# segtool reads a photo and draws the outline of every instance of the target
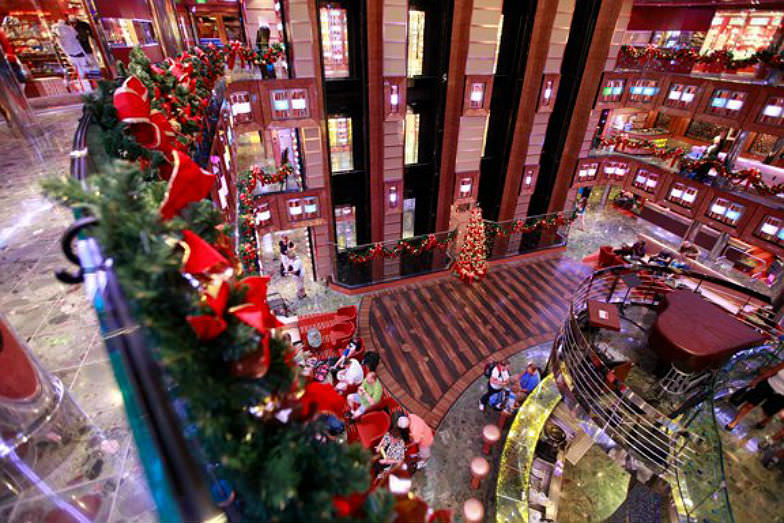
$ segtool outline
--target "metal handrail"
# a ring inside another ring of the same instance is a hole
[[[670,475],[695,455],[695,450],[683,436],[689,434],[688,429],[670,419],[630,391],[609,387],[605,378],[611,369],[605,364],[592,343],[587,340],[578,323],[578,316],[586,310],[588,299],[598,299],[612,304],[626,300],[633,304],[651,306],[657,303],[657,295],[673,290],[665,282],[669,280],[689,286],[704,295],[717,297],[720,305],[726,309],[731,300],[737,304],[737,310],[729,310],[742,321],[775,337],[775,324],[764,309],[746,310],[753,300],[763,306],[769,303],[768,298],[731,282],[699,273],[652,266],[639,267],[621,266],[599,270],[584,280],[575,292],[569,307],[569,316],[563,325],[553,347],[554,372],[560,373],[559,360],[570,378],[571,390],[564,391],[574,396],[614,440],[627,447],[661,474]],[[628,288],[620,278],[620,274],[644,271],[647,277],[638,287]],[[739,294],[747,298],[741,304],[737,299]]]
[[[80,236],[79,260],[80,270],[85,276],[85,287],[92,300],[98,314],[105,344],[117,379],[120,384],[129,413],[133,410],[136,415],[128,417],[133,428],[136,419],[142,420],[133,431],[144,465],[148,472],[148,479],[153,480],[153,495],[160,510],[166,507],[170,519],[179,516],[179,521],[226,521],[226,515],[214,503],[200,464],[189,451],[190,446],[181,427],[181,419],[175,411],[159,365],[139,325],[133,318],[132,309],[124,296],[109,259],[103,258],[97,240],[82,232]],[[71,176],[85,184],[88,173],[87,131],[93,120],[93,114],[85,106],[74,136],[70,170]]]

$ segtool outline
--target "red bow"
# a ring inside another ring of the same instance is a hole
[[[170,219],[178,212],[192,202],[199,201],[207,196],[215,181],[215,176],[202,169],[186,154],[178,150],[172,150],[173,166],[164,200],[158,210],[164,220]]]
[[[171,152],[175,144],[176,133],[172,125],[163,113],[151,109],[148,89],[137,77],[131,76],[125,80],[121,86],[115,90],[113,97],[113,103],[117,112],[117,116],[120,121],[128,125],[129,132],[134,137],[138,144],[146,148],[161,151],[171,162]]]

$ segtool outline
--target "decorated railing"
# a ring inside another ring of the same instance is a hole
[[[568,403],[583,410],[604,433],[652,471],[670,482],[679,496],[678,507],[691,518],[708,521],[732,521],[731,510],[728,502],[721,461],[723,455],[712,414],[712,389],[702,390],[704,395],[679,418],[672,419],[652,406],[636,392],[617,379],[606,356],[587,339],[584,330],[589,299],[618,304],[622,303],[651,307],[657,305],[661,296],[677,288],[691,289],[753,327],[769,334],[775,340],[776,325],[765,297],[733,283],[702,274],[652,266],[619,266],[600,270],[584,280],[575,292],[569,307],[569,315],[554,343],[552,355],[553,369],[558,384]],[[641,282],[630,288],[621,276],[636,273]],[[698,430],[691,426],[698,418],[709,430]],[[711,503],[704,503],[707,495],[711,496]]]
[[[333,276],[332,281],[342,287],[355,288],[389,282],[448,270],[454,258],[457,230],[416,236],[399,240],[367,244],[347,249],[343,249],[335,245]]]
[[[570,229],[574,216],[574,211],[558,212],[499,222],[485,221],[485,227],[486,249],[488,260],[496,260],[553,248],[566,246]]]

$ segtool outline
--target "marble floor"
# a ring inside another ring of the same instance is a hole
[[[579,222],[575,222],[570,229],[568,244],[566,254],[576,260],[581,260],[586,256],[597,252],[601,245],[612,245],[631,244],[637,241],[638,234],[645,234],[676,252],[683,238],[645,220],[618,212],[610,205],[600,206],[601,190],[592,191],[585,217],[585,226],[581,228]],[[769,286],[758,279],[754,279],[732,268],[732,264],[726,259],[711,259],[708,252],[698,247],[700,253],[697,259],[699,263],[716,271],[729,280],[771,297],[776,297],[784,288],[784,278],[780,278],[773,286]],[[661,249],[657,246],[653,246],[648,249],[654,253]]]
[[[38,112],[37,118],[44,132],[32,145],[13,136],[6,125],[0,125],[0,275],[0,312],[28,345],[45,369],[56,376],[90,420],[69,458],[46,478],[55,495],[48,496],[38,489],[30,488],[17,496],[0,496],[0,522],[64,520],[52,512],[55,502],[69,503],[90,520],[111,522],[128,521],[154,522],[158,519],[138,458],[120,394],[100,336],[97,320],[81,286],[67,286],[54,279],[54,270],[69,267],[59,248],[60,235],[73,220],[69,210],[56,206],[41,196],[38,182],[46,176],[68,173],[72,137],[81,111],[80,105],[61,109]]]

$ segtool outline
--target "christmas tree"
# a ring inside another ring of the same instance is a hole
[[[485,236],[484,223],[482,217],[481,210],[478,206],[473,208],[467,225],[463,235],[462,244],[457,259],[454,263],[451,271],[466,283],[470,284],[483,278],[487,272],[487,264],[485,248]]]

